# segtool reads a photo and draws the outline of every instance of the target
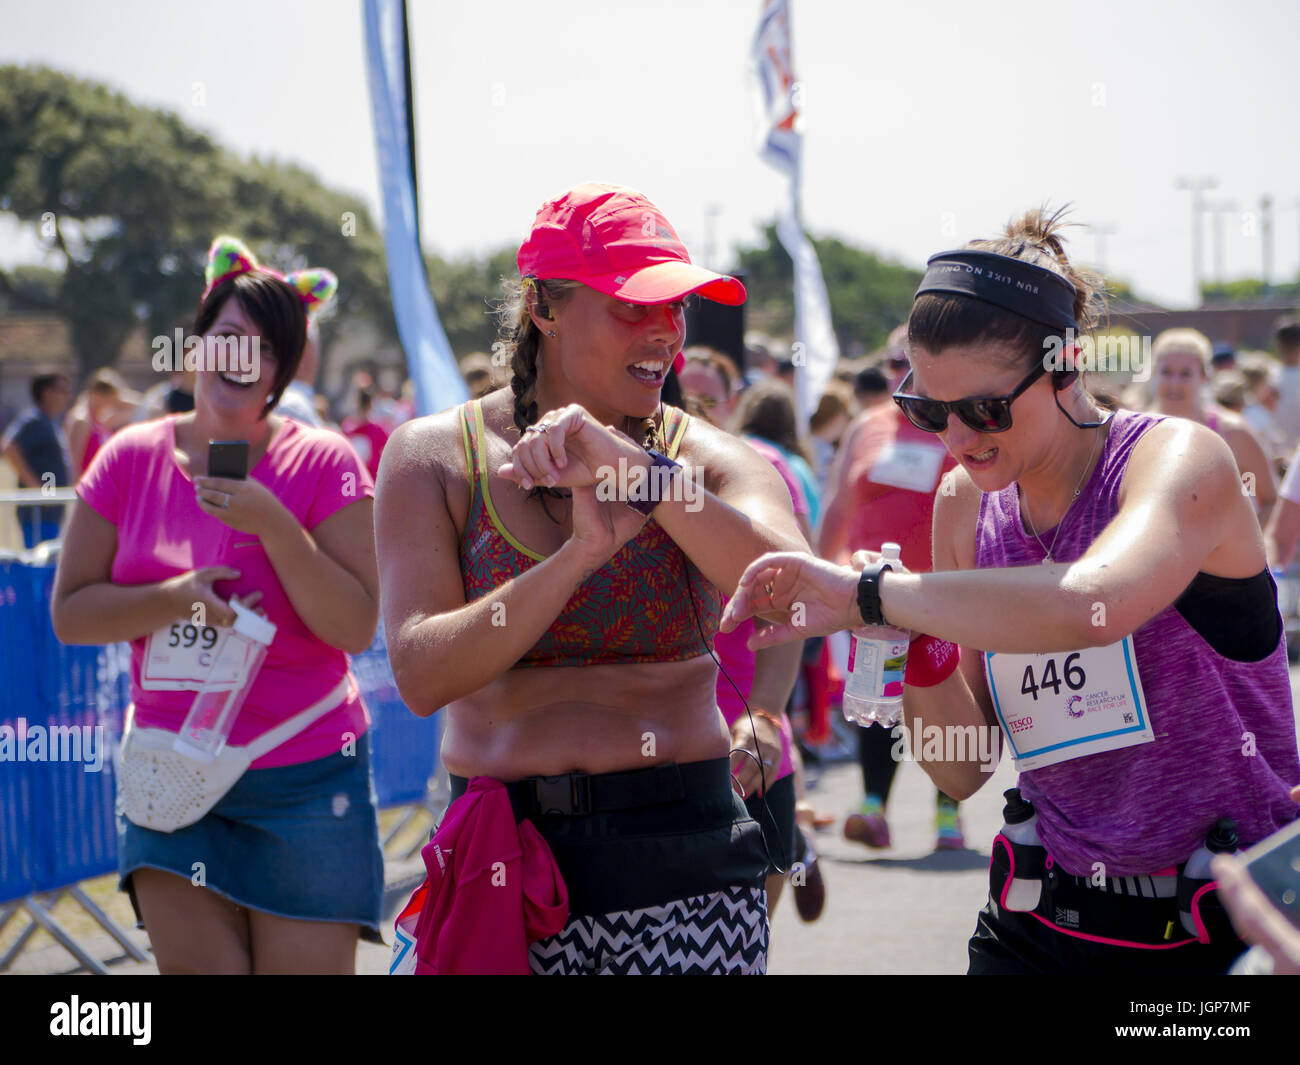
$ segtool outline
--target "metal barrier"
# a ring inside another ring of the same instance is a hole
[[[0,932],[19,913],[28,916],[28,925],[0,959],[2,973],[41,926],[88,970],[107,972],[49,913],[59,898],[69,894],[132,958],[147,959],[134,942],[77,884],[117,870],[114,764],[129,696],[129,648],[124,644],[101,647],[65,647],[54,635],[48,616],[54,569],[49,559],[58,545],[47,544],[20,557],[0,558],[0,661],[6,696],[0,704],[0,726],[12,730],[12,747],[0,762]],[[403,826],[421,810],[437,811],[430,780],[436,777],[439,732],[436,719],[417,718],[403,704],[394,685],[381,627],[372,648],[353,658],[353,667],[372,718],[371,743],[375,789],[380,807],[409,806]],[[27,760],[28,743],[38,726],[49,745],[57,735],[62,757]]]
[[[3,480],[12,479],[12,470],[8,463],[0,463],[0,510],[0,550],[17,553],[23,550],[25,543],[34,545],[39,538],[39,511],[34,516],[37,522],[24,529],[17,519],[17,506],[27,506],[64,504],[63,521],[67,516],[66,504],[72,503],[77,498],[75,488],[12,488],[3,485]]]

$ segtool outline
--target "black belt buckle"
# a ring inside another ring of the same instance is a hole
[[[542,776],[534,779],[533,796],[537,811],[540,815],[555,814],[567,816],[584,815],[592,812],[590,778],[587,774],[570,773],[556,776]]]

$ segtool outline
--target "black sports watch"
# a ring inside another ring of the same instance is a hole
[[[868,626],[887,626],[881,610],[879,587],[881,576],[884,571],[892,571],[894,567],[882,559],[867,565],[861,573],[857,588],[857,602],[864,624]]]
[[[673,471],[681,471],[681,465],[653,448],[645,448],[646,452],[651,462],[646,478],[643,483],[645,487],[645,497],[637,500],[632,499],[630,491],[626,500],[627,505],[648,518],[662,500],[660,490],[661,486],[666,487],[669,479],[674,476]],[[668,473],[658,473],[659,469],[666,469]]]

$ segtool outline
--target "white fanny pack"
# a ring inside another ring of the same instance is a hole
[[[117,766],[117,811],[138,826],[162,832],[172,832],[201,820],[232,787],[253,762],[301,732],[344,701],[349,692],[350,678],[346,674],[332,691],[316,703],[273,728],[244,747],[227,745],[212,764],[201,763],[176,751],[173,746],[177,734],[165,729],[136,727],[133,706],[129,708]]]

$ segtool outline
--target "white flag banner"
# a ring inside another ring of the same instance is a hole
[[[799,88],[793,69],[788,0],[765,0],[752,48],[753,69],[758,115],[758,151],[762,159],[787,178],[788,195],[778,214],[777,235],[793,262],[794,278],[796,393],[798,413],[804,430],[833,373],[840,354],[833,329],[828,295],[814,246],[804,233],[799,218],[801,149],[799,122]]]

